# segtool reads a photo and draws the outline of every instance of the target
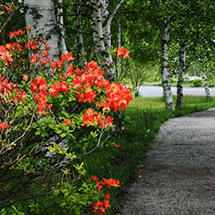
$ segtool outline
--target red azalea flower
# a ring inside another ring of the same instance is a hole
[[[68,118],[65,120],[64,119],[64,124],[68,125],[71,124],[72,120]]]

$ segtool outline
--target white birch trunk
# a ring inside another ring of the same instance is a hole
[[[101,61],[100,57],[104,54],[105,50],[105,47],[103,33],[103,24],[102,9],[103,5],[101,1],[99,0],[92,0],[93,11],[92,15],[93,25],[93,33],[94,45],[95,51],[97,55],[98,61]]]
[[[107,61],[109,62],[112,67],[113,67],[113,59],[111,53],[110,55],[111,41],[111,27],[112,19],[109,19],[104,27],[104,40],[106,52],[108,53]]]
[[[63,0],[58,0],[58,3],[59,5],[57,9],[58,10],[57,14],[58,13],[57,19],[58,29],[60,29],[60,48],[61,54],[67,54],[68,52],[66,45],[65,38],[64,22],[63,13]]]
[[[113,71],[109,65],[108,67],[107,63],[110,61],[114,62],[112,61],[112,57],[110,57],[106,48],[104,38],[104,12],[105,8],[103,7],[107,4],[104,4],[104,0],[92,0],[93,12],[92,16],[93,24],[93,28],[94,34],[93,32],[94,46],[98,62],[104,68],[105,72],[105,76],[109,81],[113,81],[114,77],[113,75]]]
[[[117,5],[114,10],[113,13],[110,14],[108,10],[108,6],[109,2],[108,0],[103,0],[104,10],[103,22],[104,24],[103,28],[104,30],[104,41],[107,54],[108,52],[108,57],[107,59],[111,66],[110,68],[110,72],[114,75],[113,64],[113,58],[111,54],[110,53],[110,49],[112,44],[111,31],[111,27],[112,21],[116,14],[118,10],[121,6],[125,0],[121,0]]]
[[[170,31],[170,22],[169,20],[165,20],[164,23],[164,30],[162,42],[162,62],[161,69],[162,81],[163,93],[165,101],[166,107],[168,109],[174,110],[174,105],[173,98],[170,85],[170,75],[168,65],[168,53],[169,49]]]
[[[179,70],[177,86],[177,97],[176,108],[180,108],[179,109],[183,107],[183,86],[185,70],[186,53],[186,45],[184,40],[181,40],[180,49],[179,66]]]
[[[207,64],[203,63],[203,72],[202,77],[204,89],[205,89],[206,99],[210,100],[211,99],[210,92],[208,85],[206,71],[206,65]]]
[[[82,21],[81,12],[81,6],[82,0],[77,0],[76,18],[77,35],[77,37],[78,45],[77,43],[78,51],[77,56],[78,64],[81,65],[83,64],[83,57],[85,50],[84,51],[84,46],[82,30],[81,19]],[[79,54],[80,53],[82,54]]]
[[[118,29],[117,33],[118,45],[117,46],[118,48],[121,47],[121,25],[119,20],[118,23]],[[120,68],[119,67],[120,63],[120,59],[119,57],[116,61],[116,80],[120,75]]]
[[[103,3],[103,34],[105,47],[106,57],[105,61],[110,64],[109,65],[107,69],[108,69],[110,73],[111,74],[109,75],[114,77],[113,60],[113,58],[110,52],[111,44],[111,25],[113,17],[111,16],[110,15],[108,9],[109,1],[105,0],[103,0],[102,5]]]
[[[111,24],[114,16],[116,15],[117,11],[125,0],[121,0],[117,6],[112,14],[109,14],[108,7],[109,1],[107,0],[91,0],[92,5],[93,9],[92,17],[93,23],[93,34],[94,46],[97,57],[99,64],[105,66],[106,68],[106,76],[109,80],[113,80],[114,76],[113,63],[113,59],[111,54],[109,53],[111,45]],[[105,65],[109,62],[110,66]]]
[[[24,0],[24,6],[26,9],[25,18],[26,22],[26,26],[33,28],[33,32],[30,32],[29,36],[33,36],[37,35],[42,36],[42,38],[48,41],[47,45],[52,47],[49,51],[49,53],[50,57],[55,59],[59,57],[60,55],[60,48],[59,50],[60,40],[59,33],[57,29],[57,24],[54,9],[54,5],[52,0]]]

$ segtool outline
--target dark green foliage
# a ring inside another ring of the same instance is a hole
[[[198,87],[202,86],[203,83],[202,80],[198,79],[192,81],[192,86],[194,87]]]

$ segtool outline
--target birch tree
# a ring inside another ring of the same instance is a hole
[[[203,67],[202,76],[203,84],[205,91],[206,99],[210,100],[211,99],[210,92],[208,85],[207,77],[206,72],[206,64],[207,63],[203,62]]]
[[[49,52],[50,53],[50,57],[54,58],[54,59],[60,56],[60,38],[57,24],[56,19],[54,7],[54,4],[52,0],[24,0],[24,5],[26,12],[25,16],[26,24],[29,27],[33,28],[29,36],[39,35],[40,36],[44,39],[48,41],[47,44],[48,45],[52,47]]]
[[[118,48],[121,47],[121,35],[122,37],[121,32],[121,24],[119,20],[118,19],[117,26],[118,24],[117,33],[117,46]],[[120,74],[120,69],[119,68],[120,62],[120,58],[117,58],[116,63],[116,79],[119,78]]]
[[[59,33],[60,39],[60,47],[61,55],[62,53],[67,54],[68,52],[65,39],[65,31],[64,24],[63,9],[63,0],[58,0],[57,15],[57,22],[58,28],[60,31],[59,30],[60,35]]]
[[[112,13],[111,14],[108,10],[109,4],[109,0],[91,0],[93,9],[92,17],[93,25],[93,36],[94,46],[97,57],[98,62],[102,65],[105,66],[107,62],[110,66],[106,70],[106,75],[109,79],[113,79],[114,75],[113,70],[113,59],[111,53],[110,55],[111,39],[111,25],[112,21],[116,14],[118,10],[121,6],[125,0],[122,0],[117,4]]]
[[[183,106],[183,86],[185,70],[186,51],[186,45],[184,39],[181,39],[180,44],[180,52],[179,56],[180,54],[179,61],[179,70],[177,86],[177,97],[176,108],[182,108]]]
[[[166,108],[174,110],[174,105],[173,98],[170,85],[170,77],[168,60],[169,54],[168,56],[170,37],[170,19],[166,19],[164,22],[164,29],[162,41],[162,56],[161,73],[162,79],[163,95],[165,100]]]
[[[105,51],[104,35],[103,30],[103,14],[102,16],[103,9],[102,11],[103,5],[101,0],[92,0],[92,5],[93,9],[92,18],[93,24],[92,22],[93,32],[93,38],[95,51],[98,59],[99,63],[101,63],[101,57],[105,56],[107,54]]]
[[[77,0],[76,17],[77,36],[77,45],[78,49],[77,58],[78,64],[81,65],[83,64],[83,58],[82,58],[84,54],[85,50],[84,47],[84,43],[82,31],[82,17],[81,10],[82,12],[81,8],[82,0]],[[80,55],[79,56],[79,51],[82,54]]]

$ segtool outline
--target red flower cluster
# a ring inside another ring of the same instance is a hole
[[[120,84],[110,84],[103,76],[103,72],[101,69],[97,68],[98,66],[97,62],[92,61],[84,68],[86,69],[81,71],[82,73],[76,76],[72,81],[72,86],[73,88],[78,90],[77,96],[79,100],[79,102],[90,102],[88,103],[94,102],[95,98],[96,98],[98,90],[101,90],[102,88],[107,91],[106,92],[107,100],[104,99],[103,102],[98,102],[97,105],[98,107],[102,107],[104,112],[105,110],[110,111],[110,108],[113,108],[115,112],[119,110],[125,109],[130,101],[133,97],[128,88]],[[66,74],[71,74],[75,74],[75,71],[70,69],[69,73]],[[93,90],[91,86],[95,85],[96,89],[97,90]]]
[[[11,39],[16,36],[24,35],[25,33],[25,31],[19,30],[18,31],[12,32],[9,33],[10,39]]]
[[[27,95],[23,90],[19,90],[17,87],[17,85],[12,83],[5,79],[4,75],[0,80],[0,99],[4,98],[10,102],[16,103],[20,101],[25,102]]]
[[[103,202],[99,200],[94,204],[93,203],[94,214],[99,215],[103,215],[106,209],[110,208],[110,202],[109,204],[110,195],[107,193],[104,198],[104,200]],[[119,182],[118,180],[115,180],[111,178],[109,179],[104,179],[104,177],[102,181],[99,181],[97,177],[96,176],[92,176],[91,179],[95,180],[96,188],[97,186],[99,192],[106,184],[110,190],[111,187],[120,187]]]
[[[7,50],[5,46],[1,45],[0,48],[0,60],[4,60],[5,63],[12,62],[13,61],[12,54],[13,53],[11,53]]]
[[[108,101],[109,107],[113,108],[115,112],[118,110],[123,110],[126,108],[133,97],[133,96],[130,92],[129,88],[126,87],[121,84],[115,83],[111,83],[113,84],[110,84],[106,91],[106,93]],[[102,107],[106,107],[107,105],[106,103],[102,103],[101,105]]]
[[[33,49],[31,50],[36,50],[38,47],[38,43],[40,42],[36,41],[28,41],[26,45],[26,48]]]
[[[38,108],[38,114],[46,115],[46,110],[50,109],[52,106],[52,104],[47,104],[47,99],[48,95],[47,90],[47,83],[46,79],[39,76],[38,75],[37,79],[31,82],[31,86],[30,89],[32,90],[34,98],[37,102]]]
[[[0,123],[0,130],[4,130],[9,128],[7,127],[9,127],[7,123],[6,122],[4,123]]]
[[[122,47],[118,47],[116,51],[116,58],[120,57],[118,56],[123,56],[123,59],[128,58],[129,58],[129,53],[128,49],[126,49]]]
[[[60,57],[63,62],[66,60],[67,60],[67,62],[73,61],[74,59],[72,54],[70,53],[66,53],[68,54],[62,54],[61,57]]]
[[[23,48],[20,44],[16,43],[8,43],[5,45],[0,45],[0,60],[4,60],[4,61],[6,64],[9,63],[11,64],[13,61],[13,57],[12,59],[13,53],[16,53],[17,49],[19,54],[20,53],[22,52],[22,48]]]
[[[54,98],[61,92],[69,94],[69,86],[66,82],[62,82],[58,81],[57,83],[53,83],[53,84],[49,90],[49,94],[51,94]]]
[[[95,183],[98,189],[99,192],[106,184],[110,190],[111,187],[120,187],[120,182],[117,180],[111,179],[113,178],[107,179],[103,178],[103,180],[99,182],[98,178],[95,176],[91,176],[92,179],[95,180]]]
[[[83,121],[82,126],[86,126],[85,125],[88,127],[92,125],[97,124],[99,125],[99,128],[108,127],[108,126],[113,127],[113,118],[109,116],[105,116],[105,115],[98,112],[94,112],[94,110],[90,108],[88,108],[86,112],[85,114],[84,112],[83,118],[82,118],[84,122]]]
[[[16,36],[20,36],[25,34],[27,32],[25,31],[24,31],[20,29],[18,31],[12,32],[9,33],[10,39],[11,39]],[[33,28],[29,27],[24,28],[28,31],[32,31],[32,29]]]
[[[34,64],[38,62],[40,58],[40,56],[38,55],[35,55],[31,56],[31,63]]]
[[[5,47],[7,50],[11,50],[16,51],[17,49],[19,53],[21,53],[23,48],[20,44],[16,43],[7,43],[5,46]]]
[[[40,64],[43,68],[47,63],[53,62],[54,60],[55,59],[48,58],[49,52],[48,54],[48,49],[52,48],[51,47],[46,45],[44,47],[44,51],[42,53],[42,60],[40,55],[41,53],[41,52],[39,49],[37,52],[38,54],[31,56],[31,63],[34,64],[36,64],[41,58]],[[30,49],[36,50],[38,46],[38,41],[30,41],[32,42],[26,45],[27,48],[32,48]],[[43,44],[46,44],[47,41],[43,40]]]
[[[75,60],[74,59],[71,53],[66,53],[68,54],[62,54],[60,58],[62,59],[60,60],[59,60],[51,64],[51,69],[53,70],[55,69],[62,70],[64,63],[65,65],[65,60],[68,62],[73,61],[71,60]]]
[[[115,112],[119,110],[120,111],[125,109],[132,98],[133,97],[129,89],[122,85],[111,83],[103,77],[104,71],[99,68],[97,62],[93,61],[90,61],[83,70],[78,68],[74,69],[72,64],[69,65],[66,73],[54,76],[54,78],[59,78],[56,82],[52,82],[52,86],[48,89],[46,79],[39,77],[35,80],[31,82],[31,88],[34,98],[37,102],[39,109],[38,113],[45,115],[47,110],[51,108],[51,104],[47,104],[47,101],[49,93],[54,99],[59,93],[69,94],[69,89],[71,89],[71,93],[74,93],[79,102],[92,103],[103,110],[101,112],[97,112],[89,108],[83,116],[83,122],[82,126],[98,125],[100,128],[104,127],[113,126],[113,118],[104,115],[104,112],[109,112],[112,108]],[[42,52],[39,50],[40,44],[38,41],[28,41],[26,45],[22,47],[20,44],[16,43],[7,44],[4,46],[0,46],[0,60],[4,60],[7,63],[13,64],[13,55],[17,55],[12,51],[17,50],[20,52],[25,48],[36,50],[35,55],[31,56],[30,62],[35,65],[38,61],[43,68],[49,62],[48,69],[50,68],[54,70],[57,69],[53,74],[53,75],[63,69],[66,60],[68,63],[74,59],[72,53],[64,54],[55,63],[53,59],[48,57],[48,50],[50,47],[46,45],[47,41],[41,41],[44,45],[44,49]],[[23,35],[27,31],[18,30],[18,31],[9,33],[12,39],[15,36]],[[118,55],[128,56],[128,50],[121,47],[118,50]],[[19,95],[23,102],[26,94],[21,95],[22,91],[16,91],[16,95]],[[24,75],[23,80],[28,81],[28,77]],[[33,30],[30,28],[26,28],[26,30]],[[14,100],[16,103],[18,100]]]
[[[93,203],[93,208],[94,210],[93,209],[94,214],[99,215],[103,215],[104,212],[109,208],[110,208],[110,204],[109,199],[104,199],[104,200],[103,202],[99,200],[94,204]]]
[[[64,124],[69,125],[71,124],[72,120],[73,119],[66,118],[68,119],[64,120]]]

